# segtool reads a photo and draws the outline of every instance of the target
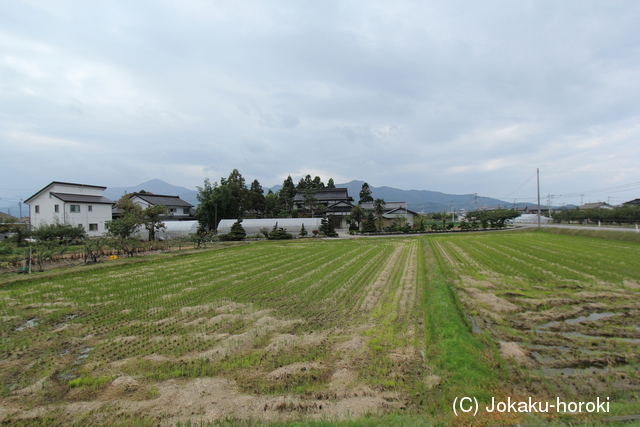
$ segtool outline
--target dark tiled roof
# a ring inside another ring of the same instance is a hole
[[[179,196],[161,195],[152,194],[146,193],[134,193],[131,197],[137,197],[153,205],[173,206],[194,207],[191,204],[179,198]]]
[[[406,202],[386,202],[383,206],[383,211],[386,212],[399,208],[407,208],[407,206]],[[366,210],[373,210],[374,208],[374,203],[372,202],[366,202],[361,204],[362,208]]]
[[[83,184],[64,182],[58,181],[54,181],[49,184],[34,194],[27,199],[25,201],[26,204],[29,204],[29,201],[37,196],[48,188],[54,185],[67,185],[81,187],[97,188],[100,189],[104,190],[108,187],[100,186]]]
[[[65,202],[91,203],[100,204],[114,204],[115,202],[103,196],[83,195],[75,194],[61,193],[51,192],[51,196],[52,195]]]
[[[419,215],[418,213],[411,210],[407,209],[404,207],[399,207],[397,208],[386,211],[385,210],[385,214],[393,214],[397,213],[402,212],[410,213],[415,216],[415,215]]]
[[[337,188],[329,189],[325,188],[316,190],[315,196],[318,201],[325,201],[340,200],[353,201],[353,198],[349,197],[347,188]],[[304,201],[304,190],[299,190],[298,188],[292,202],[300,202]]]

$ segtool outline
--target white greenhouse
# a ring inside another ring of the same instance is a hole
[[[197,232],[198,226],[198,221],[194,220],[192,221],[164,221],[165,228],[164,230],[156,231],[155,236],[157,240],[165,240],[185,237],[190,234]],[[147,230],[141,229],[139,232],[140,237],[145,240],[148,240],[149,234]]]
[[[523,214],[518,217],[514,218],[513,222],[519,224],[537,224],[538,222],[538,218],[537,214]],[[550,218],[544,216],[540,216],[540,221],[542,224],[546,224],[550,222]]]
[[[277,227],[284,229],[295,236],[299,234],[303,224],[309,236],[311,236],[313,230],[320,230],[321,218],[270,218],[268,219],[244,219],[241,224],[245,231],[247,236],[262,235],[262,230],[266,229],[270,232],[277,223]],[[232,219],[224,219],[219,222],[218,227],[218,234],[224,234],[229,233],[232,225],[237,221]]]

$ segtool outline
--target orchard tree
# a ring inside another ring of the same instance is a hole
[[[156,232],[161,230],[165,230],[166,226],[162,220],[162,216],[166,215],[166,207],[162,205],[150,205],[143,210],[143,223],[145,227],[149,234],[149,241],[154,241]]]
[[[106,222],[107,234],[113,237],[126,239],[131,237],[136,233],[138,229],[144,222],[144,214],[142,208],[131,200],[130,195],[124,194],[117,202],[115,206],[118,211],[122,214],[119,218]]]

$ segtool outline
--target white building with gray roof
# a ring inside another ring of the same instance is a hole
[[[112,219],[112,206],[114,202],[101,194],[107,187],[101,186],[54,181],[27,199],[25,203],[29,205],[31,227],[37,227],[43,224],[51,224],[56,222],[69,224],[74,226],[81,225],[89,236],[100,236],[106,232],[106,223]]]

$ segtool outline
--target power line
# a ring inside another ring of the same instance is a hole
[[[536,173],[533,173],[526,181],[515,190],[511,192],[505,196],[501,197],[498,197],[498,199],[510,199],[512,195],[521,189],[526,185],[534,178],[536,177]]]
[[[575,197],[604,192],[605,193],[612,193],[632,190],[637,188],[640,189],[640,182],[636,182],[634,183],[626,184],[598,189],[593,190],[583,191],[573,193],[569,193],[554,195],[554,197]]]

